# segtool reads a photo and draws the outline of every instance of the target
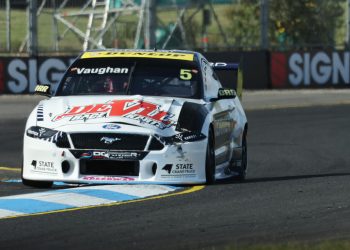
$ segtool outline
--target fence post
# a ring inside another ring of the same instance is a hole
[[[346,19],[347,23],[346,24],[346,46],[348,50],[350,46],[350,0],[348,0],[347,3],[347,14]]]
[[[156,0],[150,0],[146,1],[146,20],[144,40],[146,50],[156,46],[155,32],[157,24],[156,15]]]
[[[29,6],[28,7],[28,28],[29,38],[28,43],[27,50],[30,56],[37,56],[38,52],[37,31],[37,0],[31,0],[29,1],[28,2]]]
[[[6,33],[7,31],[6,38],[6,49],[9,53],[11,50],[11,17],[10,0],[6,0]]]
[[[268,36],[268,19],[269,15],[268,4],[268,0],[260,0],[260,4],[261,12],[260,16],[261,28],[261,48],[265,50],[267,50],[269,45]]]

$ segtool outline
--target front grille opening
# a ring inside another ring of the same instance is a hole
[[[120,150],[144,150],[149,137],[148,135],[128,134],[106,133],[74,133],[70,135],[75,148],[78,149],[99,149]]]
[[[56,146],[60,148],[70,148],[70,144],[66,133],[63,133],[62,136],[57,139]]]
[[[120,175],[127,176],[138,176],[139,174],[139,161],[122,161],[102,160],[81,160],[80,163],[80,174],[85,175],[109,175],[116,176]]]

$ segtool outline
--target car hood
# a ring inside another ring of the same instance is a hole
[[[137,95],[133,96],[80,96],[56,97],[40,102],[37,108],[37,125],[53,129],[62,130],[73,125],[80,126],[87,124],[91,125],[105,123],[117,123],[124,124],[146,128],[158,133],[173,134],[175,130],[183,104],[189,100],[181,98],[159,97],[147,97]],[[191,100],[191,102],[201,103],[201,100]]]

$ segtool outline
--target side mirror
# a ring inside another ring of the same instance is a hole
[[[39,95],[50,97],[51,97],[51,86],[49,85],[39,85],[39,84],[35,87],[34,94]]]
[[[218,91],[218,100],[223,99],[232,99],[236,97],[237,95],[235,90],[233,89],[224,88],[220,88]]]

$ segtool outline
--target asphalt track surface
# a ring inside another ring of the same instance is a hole
[[[307,107],[289,108],[279,108],[275,104],[272,109],[249,110],[247,114],[249,121],[249,171],[247,180],[243,182],[227,181],[208,186],[199,191],[186,194],[125,204],[58,213],[0,220],[0,249],[180,249],[219,248],[226,246],[247,245],[264,243],[325,240],[350,238],[350,157],[349,153],[350,137],[350,105],[333,103],[325,106],[312,105]],[[25,114],[17,117],[7,116],[0,120],[0,167],[20,167],[23,128],[25,124]],[[0,196],[34,192],[40,191],[25,187],[18,183],[2,183],[0,185]],[[18,171],[0,171],[1,179],[19,178]]]

